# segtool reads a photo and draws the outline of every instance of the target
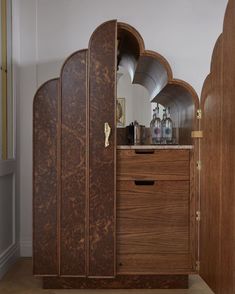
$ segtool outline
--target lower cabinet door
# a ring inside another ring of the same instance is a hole
[[[189,181],[141,181],[119,181],[117,184],[117,274],[159,274],[182,273],[190,272],[192,266],[190,250],[190,190]]]

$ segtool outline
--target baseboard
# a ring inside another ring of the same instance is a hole
[[[20,256],[23,257],[32,257],[32,241],[30,240],[21,240],[20,243]]]
[[[6,274],[9,269],[16,261],[19,257],[19,244],[15,244],[11,246],[1,255],[0,260],[0,280]]]

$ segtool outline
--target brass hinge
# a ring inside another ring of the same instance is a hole
[[[201,161],[200,160],[196,162],[197,171],[198,169],[200,171],[202,167]]]
[[[202,119],[202,110],[200,109],[198,109],[196,115],[197,119]]]
[[[192,131],[191,133],[191,137],[194,138],[200,138],[198,139],[203,138],[203,131]]]
[[[201,221],[201,212],[200,211],[196,211],[196,221],[199,221],[197,222]]]
[[[199,273],[200,269],[200,261],[196,261],[196,271],[198,271]]]

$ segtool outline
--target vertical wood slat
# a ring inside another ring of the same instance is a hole
[[[116,57],[117,21],[110,21],[101,25],[93,34],[90,40],[89,49],[89,152],[89,232],[90,236],[89,241],[89,259],[88,263],[89,271],[89,276],[114,276],[116,268],[116,243],[115,239],[116,231],[115,227],[116,223],[116,170],[116,115],[115,111],[116,107]],[[111,128],[110,144],[106,149],[104,145],[104,125],[107,121]]]
[[[61,186],[60,231],[60,274],[63,276],[86,276],[85,254],[86,246],[85,220],[86,204],[86,152],[87,144],[86,146],[87,110],[87,50],[82,50],[75,53],[66,60],[61,72],[61,165]]]
[[[57,162],[58,158],[57,153],[57,147],[58,130],[57,126],[58,120],[58,91],[59,83],[58,79],[54,79],[47,82],[39,88],[34,98],[33,117],[33,148],[34,152],[33,161],[33,241],[33,271],[35,275],[57,275],[58,273],[57,228],[57,199],[58,177]]]

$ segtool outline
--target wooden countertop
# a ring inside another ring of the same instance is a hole
[[[184,149],[193,149],[193,145],[119,145],[118,144],[117,149],[125,150],[134,149],[134,150],[139,149],[144,149],[142,150],[151,149],[160,149],[158,150],[165,149],[177,149],[175,150]]]

